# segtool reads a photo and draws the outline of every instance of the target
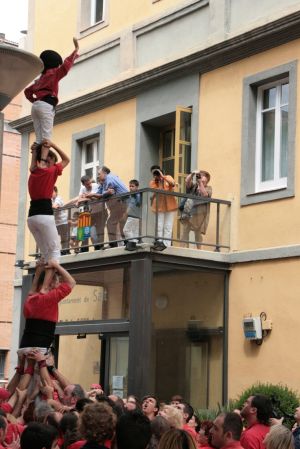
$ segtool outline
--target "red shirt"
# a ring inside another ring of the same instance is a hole
[[[72,289],[67,283],[61,283],[58,287],[52,290],[45,294],[36,293],[28,296],[25,301],[23,311],[25,319],[37,319],[55,322],[59,321],[58,320],[58,303],[70,293]]]
[[[14,438],[19,435],[19,437],[22,433],[25,427],[24,426],[20,424],[16,424],[8,423],[7,426],[7,432],[5,438],[5,442],[8,446],[9,445],[12,443]]]
[[[242,434],[240,442],[243,448],[246,449],[265,449],[265,447],[263,443],[263,441],[266,435],[270,430],[270,427],[266,425],[258,423],[256,423],[244,430]]]
[[[77,52],[78,51],[74,50],[71,55],[67,57],[64,61],[62,65],[57,68],[49,69],[43,74],[31,85],[25,89],[24,93],[27,99],[32,103],[37,100],[41,100],[45,96],[49,95],[57,98],[58,94],[58,84],[61,78],[67,75],[68,71],[70,70],[73,65],[75,60],[78,56]]]
[[[222,447],[221,449],[243,449],[241,445],[240,441],[232,441],[232,442]]]
[[[86,444],[86,440],[81,440],[76,442],[75,442],[68,446],[67,449],[79,449]]]
[[[12,413],[13,409],[11,405],[7,402],[3,402],[0,404],[0,408],[5,412],[8,413]]]
[[[187,424],[184,424],[183,426],[183,430],[187,431],[194,439],[196,442],[197,438],[197,433],[192,427]]]
[[[28,182],[28,188],[31,200],[48,199],[52,199],[53,189],[55,184],[58,176],[62,175],[63,168],[61,163],[57,163],[50,167],[46,168],[35,168],[33,172],[31,172]]]

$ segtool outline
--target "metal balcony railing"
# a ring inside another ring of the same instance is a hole
[[[62,254],[69,254],[126,245],[126,249],[134,249],[150,243],[155,250],[162,250],[169,246],[218,251],[228,251],[230,247],[230,201],[152,189],[145,188],[133,193],[127,193],[120,195],[115,195],[105,199],[95,200],[82,200],[78,203],[54,210],[55,218],[61,241]],[[38,250],[31,235],[30,250],[30,256],[37,256]],[[135,245],[128,245],[128,241]]]

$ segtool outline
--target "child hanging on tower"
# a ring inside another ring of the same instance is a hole
[[[63,62],[61,57],[56,51],[50,50],[45,50],[39,55],[44,64],[44,68],[40,77],[31,85],[25,89],[24,93],[26,97],[32,104],[31,114],[36,136],[36,143],[40,144],[45,139],[51,139],[52,132],[55,113],[55,108],[58,103],[58,86],[60,79],[67,75],[73,65],[75,60],[78,56],[79,45],[77,40],[74,36],[73,40],[75,49]],[[48,152],[47,147],[43,147],[42,150],[41,160],[46,162]]]

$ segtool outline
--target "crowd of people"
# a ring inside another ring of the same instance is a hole
[[[0,448],[21,449],[247,449],[299,449],[299,423],[298,408],[295,413],[296,424],[291,432],[280,420],[272,418],[272,404],[268,397],[261,395],[249,396],[242,409],[219,414],[214,420],[200,420],[191,405],[178,395],[172,397],[169,403],[160,403],[156,396],[148,395],[139,400],[136,396],[130,395],[125,399],[112,395],[106,395],[99,384],[92,384],[89,391],[85,391],[80,385],[71,383],[54,365],[54,360],[51,352],[44,356],[37,348],[26,355],[19,353],[19,362],[15,374],[6,388],[0,388]]]

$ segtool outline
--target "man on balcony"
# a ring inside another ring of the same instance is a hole
[[[110,212],[110,214],[106,224],[110,243],[110,247],[117,247],[118,245],[117,240],[119,240],[118,231],[123,239],[125,238],[123,230],[126,220],[126,211],[127,207],[125,198],[114,198],[114,196],[130,192],[126,186],[117,175],[113,174],[108,167],[102,166],[98,173],[98,182],[99,184],[97,193],[86,195],[90,198],[110,198],[107,202],[107,206]]]
[[[176,197],[171,195],[157,194],[154,193],[151,199],[151,203],[152,211],[157,214],[157,221],[156,228],[157,232],[156,236],[157,238],[152,248],[158,251],[161,251],[171,245],[172,239],[173,224],[175,216],[175,212],[177,209],[177,204]],[[169,175],[164,174],[159,166],[155,165],[150,168],[153,177],[148,186],[153,189],[165,190],[166,192],[170,192],[174,191],[175,185],[175,180]]]

